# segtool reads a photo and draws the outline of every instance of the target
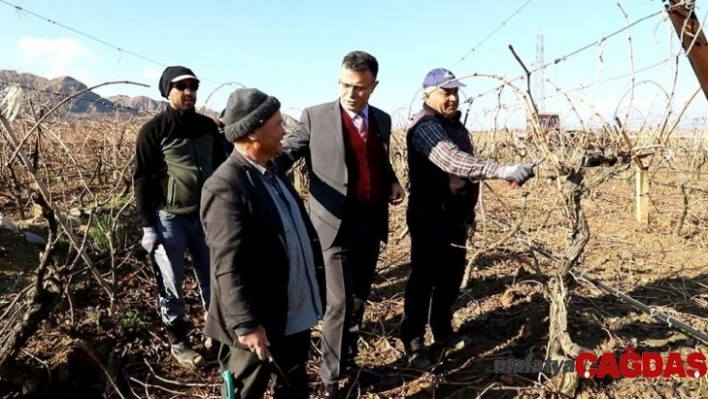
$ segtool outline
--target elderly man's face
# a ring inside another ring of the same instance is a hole
[[[426,104],[439,113],[447,117],[451,117],[457,112],[459,105],[459,97],[458,88],[452,88],[448,89],[442,88],[437,88],[426,95]]]
[[[281,112],[277,111],[274,115],[254,131],[255,140],[254,145],[254,149],[258,152],[259,156],[270,159],[274,157],[280,153],[282,149],[282,144],[281,142],[286,132],[284,127],[283,118]]]
[[[375,79],[371,71],[358,72],[342,67],[340,71],[339,82],[339,91],[342,106],[346,109],[355,113],[360,112],[365,106],[378,83]]]
[[[197,92],[199,85],[197,81],[193,79],[186,79],[172,84],[169,94],[169,102],[172,107],[178,110],[189,110],[194,109],[197,98]]]

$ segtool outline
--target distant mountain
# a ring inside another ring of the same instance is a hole
[[[150,116],[163,109],[168,104],[164,101],[158,101],[145,96],[132,97],[124,95],[111,96],[105,99],[92,91],[87,91],[69,102],[67,106],[67,112],[79,116],[90,116],[99,117],[105,115],[118,113],[130,116]],[[49,79],[29,73],[21,73],[11,70],[0,70],[0,90],[9,84],[17,84],[30,91],[35,97],[39,103],[51,106],[65,98],[87,88],[85,84],[71,77],[66,76],[53,79]],[[198,104],[197,108],[200,112],[215,117],[217,113],[209,109],[203,109]]]
[[[143,112],[154,113],[163,110],[168,103],[164,101],[157,101],[145,96],[140,96],[132,97],[124,95],[119,95],[115,96],[111,96],[107,97],[108,100],[117,105],[136,109]]]

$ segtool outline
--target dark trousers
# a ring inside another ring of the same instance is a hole
[[[465,268],[466,251],[464,247],[466,243],[468,228],[464,221],[444,216],[435,218],[422,218],[411,215],[407,218],[411,240],[411,269],[405,293],[403,318],[400,330],[400,336],[405,345],[409,345],[412,340],[418,339],[422,342],[425,332],[425,327],[428,321],[434,338],[440,339],[453,332],[452,327],[452,308],[458,296]],[[451,246],[455,243],[463,248]]]
[[[348,369],[355,365],[354,360],[358,352],[358,335],[363,319],[365,304],[370,292],[380,250],[380,240],[375,228],[375,224],[368,218],[346,218],[332,246],[323,251],[325,266],[327,304],[322,326],[322,364],[320,370],[321,379],[326,384],[336,383]]]
[[[269,336],[270,347],[268,348],[271,354],[280,370],[266,360],[262,361],[252,352],[236,347],[230,347],[230,355],[225,367],[232,372],[237,393],[234,397],[242,399],[261,399],[266,391],[272,376],[274,380],[273,387],[273,398],[278,399],[307,399],[309,396],[305,364],[308,359],[311,332],[310,329],[275,340]],[[285,375],[286,381],[281,374],[281,370]]]

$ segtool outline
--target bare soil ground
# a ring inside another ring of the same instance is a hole
[[[430,374],[405,370],[401,343],[395,338],[402,304],[401,294],[407,274],[408,242],[402,241],[387,248],[386,255],[392,265],[383,267],[376,286],[371,313],[374,349],[367,358],[371,363],[381,364],[393,374],[402,374],[386,393],[393,396],[422,398],[435,397],[473,398],[491,387],[483,397],[516,397],[520,392],[515,388],[536,387],[545,377],[536,375],[494,375],[493,360],[506,358],[523,359],[531,352],[536,359],[545,359],[549,306],[542,294],[541,283],[523,246],[508,242],[476,258],[472,275],[456,305],[455,325],[477,339],[472,347],[445,359]],[[652,210],[653,220],[649,226],[640,226],[634,221],[633,184],[614,181],[583,202],[593,235],[579,269],[597,277],[606,284],[688,323],[700,331],[708,331],[708,290],[706,240],[708,236],[703,226],[706,215],[705,198],[696,198],[694,209],[704,206],[682,236],[671,234],[672,192],[659,189],[651,190],[657,208]],[[621,351],[630,345],[640,351],[660,352],[706,350],[704,345],[608,294],[579,281],[569,289],[569,329],[574,342],[597,353]],[[577,397],[645,397],[660,398],[708,396],[702,380],[585,380]],[[524,225],[543,242],[553,243],[553,237],[563,237],[563,227],[548,221],[544,227],[539,225],[552,205],[547,197],[549,190],[541,183],[529,189],[529,210]],[[490,218],[511,220],[522,195],[499,184],[491,184],[492,189],[485,192],[485,211]],[[496,227],[481,222],[470,242],[482,248],[504,236]],[[528,397],[539,397],[544,390],[528,391]]]
[[[470,240],[471,276],[455,306],[454,326],[476,338],[472,346],[454,354],[439,354],[436,366],[426,373],[408,368],[398,336],[410,251],[404,220],[405,204],[391,210],[391,236],[382,253],[362,332],[360,363],[381,371],[386,378],[382,384],[365,389],[349,382],[350,397],[375,398],[490,398],[554,396],[543,374],[494,374],[494,359],[524,359],[529,354],[544,360],[548,341],[549,303],[543,292],[543,281],[523,240],[531,240],[554,254],[561,254],[569,234],[552,180],[546,179],[542,170],[538,177],[521,189],[513,190],[500,181],[485,185],[477,212],[477,230]],[[92,247],[92,257],[105,277],[115,275],[115,300],[112,305],[84,267],[78,267],[71,273],[67,291],[56,310],[17,356],[17,371],[28,375],[23,385],[0,378],[0,398],[62,397],[83,398],[118,398],[219,397],[221,384],[215,352],[207,353],[208,365],[202,370],[186,370],[173,363],[159,320],[153,271],[138,246],[139,235],[132,210],[121,217],[127,236],[112,270],[110,255]],[[684,199],[678,190],[658,183],[676,183],[677,174],[657,172],[651,190],[651,220],[646,227],[634,221],[634,180],[615,177],[582,199],[592,235],[578,268],[607,284],[702,331],[708,331],[708,199],[704,191],[689,191],[687,216],[679,234],[674,232]],[[705,345],[583,281],[569,281],[569,333],[576,343],[597,353],[622,351],[630,345],[640,352],[708,352]],[[582,379],[577,398],[651,398],[708,397],[708,379]],[[0,229],[0,332],[14,319],[5,313],[16,296],[32,280],[41,249],[25,242],[23,238]],[[203,352],[203,314],[195,290],[196,284],[188,269],[186,285],[188,312],[195,327],[191,340]],[[316,330],[309,369],[313,387],[317,384],[318,334]],[[15,219],[19,217],[10,196],[0,196],[0,212]],[[61,210],[76,206],[70,190],[55,190]],[[40,232],[46,228],[41,219],[26,219],[23,225]],[[510,239],[504,226],[514,225],[523,216],[520,230]],[[538,256],[539,266],[544,274],[552,272],[553,264]],[[708,186],[705,177],[698,176],[691,184],[705,191]],[[99,192],[98,180],[90,186]]]

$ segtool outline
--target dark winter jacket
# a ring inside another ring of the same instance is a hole
[[[262,326],[270,340],[279,340],[286,332],[288,311],[289,260],[285,235],[277,207],[257,171],[238,151],[234,151],[205,184],[202,195],[201,218],[210,252],[211,265],[211,289],[212,297],[205,326],[205,334],[226,345],[243,348],[238,339],[237,330],[247,330]],[[299,210],[305,222],[314,258],[317,284],[322,305],[326,306],[326,288],[324,278],[324,263],[318,235],[307,214],[305,207],[300,202]],[[293,197],[299,198],[298,193],[283,173],[277,172]]]
[[[137,138],[136,147],[136,166],[134,174],[134,182],[136,201],[141,227],[154,227],[156,220],[156,210],[160,209],[173,214],[187,216],[199,216],[201,189],[206,180],[225,158],[217,126],[213,119],[192,111],[179,111],[169,107],[142,126]]]

